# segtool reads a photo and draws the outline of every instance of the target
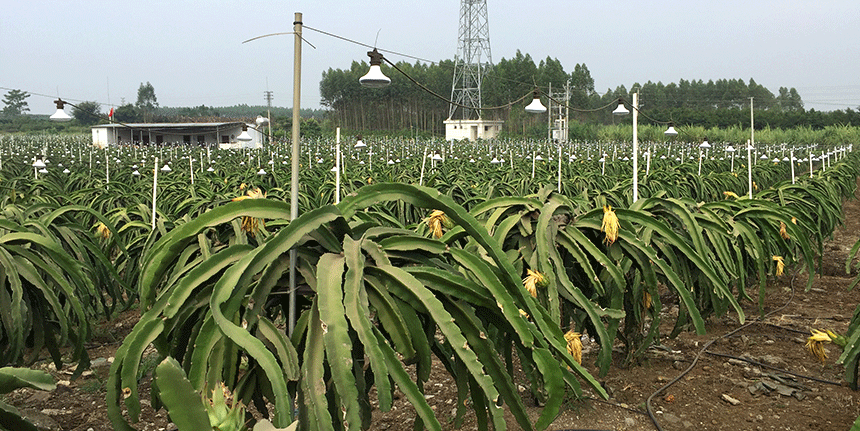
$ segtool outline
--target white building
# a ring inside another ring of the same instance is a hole
[[[241,122],[221,122],[219,123],[113,123],[92,126],[93,145],[102,148],[112,145],[125,144],[148,145],[175,144],[194,144],[203,146],[216,145],[222,148],[240,148],[244,147],[259,148],[263,146],[264,134],[254,129],[252,125]],[[251,136],[251,141],[241,141],[236,138],[242,133],[243,126],[247,127],[247,133]]]
[[[450,119],[444,121],[447,141],[456,140],[466,140],[475,141],[480,138],[485,140],[495,138],[501,132],[504,121],[500,120],[484,120],[480,119],[474,120],[454,120]]]

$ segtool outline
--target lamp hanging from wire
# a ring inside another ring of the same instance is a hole
[[[251,141],[253,139],[248,132],[248,126],[243,124],[242,128],[242,132],[236,137],[237,140],[245,142]]]
[[[679,134],[678,133],[674,127],[674,123],[669,123],[667,130],[664,133],[665,136],[676,136]]]
[[[541,103],[540,96],[540,92],[538,88],[535,88],[533,92],[533,99],[531,103],[525,107],[525,111],[531,113],[543,113],[547,111],[547,108]]]
[[[58,98],[55,102],[57,110],[54,114],[50,116],[50,119],[54,121],[66,122],[72,119],[64,110],[65,102]]]
[[[383,74],[380,65],[381,65],[383,56],[375,47],[373,51],[369,51],[367,54],[370,58],[370,69],[367,74],[366,74],[359,79],[359,82],[362,86],[370,88],[380,88],[388,86],[391,82],[390,78]]]
[[[623,100],[619,98],[618,101],[618,105],[615,110],[612,111],[612,114],[618,116],[626,115],[630,113],[630,112],[624,105],[624,104]]]

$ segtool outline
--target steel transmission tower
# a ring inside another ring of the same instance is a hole
[[[453,120],[459,108],[462,114],[455,119],[471,120],[476,119],[481,119],[481,112],[478,108],[482,107],[481,86],[484,75],[492,64],[490,48],[487,8],[486,0],[461,0],[459,33],[457,53],[455,57],[455,68],[453,78],[451,100],[457,104],[466,106],[473,109],[463,108],[454,104],[450,104],[448,120]]]

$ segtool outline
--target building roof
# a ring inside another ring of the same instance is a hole
[[[244,125],[244,122],[236,121],[230,122],[191,123],[114,123],[94,125],[92,128],[112,128],[125,129],[129,128],[141,130],[159,130],[175,132],[188,131],[199,131],[214,130],[219,128],[236,127]]]

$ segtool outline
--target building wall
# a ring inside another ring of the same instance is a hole
[[[151,131],[144,129],[131,129],[123,127],[92,127],[93,145],[102,148],[112,145],[133,143],[146,145],[167,144],[214,145],[225,146],[229,148],[240,148],[244,147],[255,148],[261,148],[264,140],[264,134],[250,128],[248,132],[253,139],[248,142],[240,142],[235,139],[241,132],[241,126],[233,126],[214,131],[188,132],[179,132],[167,130]],[[208,125],[207,129],[212,127]]]
[[[108,128],[92,128],[93,145],[96,147],[101,149],[105,148],[109,145],[108,136],[110,132]]]
[[[486,140],[496,138],[502,129],[503,121],[497,120],[445,120],[446,140],[467,140],[474,141],[478,139],[482,139]]]

